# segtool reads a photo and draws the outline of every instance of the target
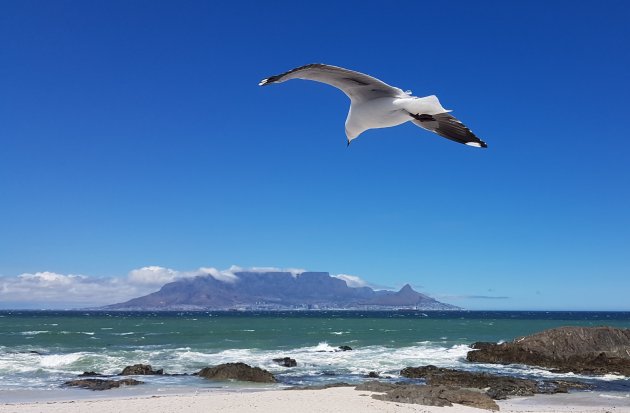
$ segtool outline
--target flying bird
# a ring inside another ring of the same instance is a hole
[[[350,98],[351,104],[345,124],[345,131],[348,144],[366,130],[396,126],[409,121],[422,128],[454,141],[471,146],[486,148],[487,144],[476,136],[472,131],[456,118],[449,114],[450,110],[444,109],[435,95],[420,97],[412,96],[410,91],[406,92],[399,88],[391,86],[369,75],[339,67],[323,64],[308,64],[262,80],[259,85],[264,86],[292,79],[304,79],[324,83],[338,88]]]

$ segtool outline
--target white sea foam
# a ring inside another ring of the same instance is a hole
[[[394,349],[383,346],[371,346],[355,349],[351,351],[340,351],[338,347],[332,346],[326,342],[320,342],[318,345],[284,350],[231,349],[210,353],[195,351],[186,348],[177,350],[171,353],[170,362],[172,368],[185,371],[193,366],[215,365],[222,363],[242,361],[249,364],[263,367],[275,373],[298,376],[312,374],[319,374],[323,371],[336,372],[336,374],[365,374],[375,370],[396,376],[402,367],[430,364],[446,367],[455,367],[464,363],[466,352],[470,349],[463,345],[446,347],[424,344],[412,347]],[[278,365],[271,360],[278,357],[290,357],[298,360],[298,367],[288,370]]]
[[[603,393],[598,395],[601,396],[599,397],[614,399],[626,399],[630,398],[630,394],[618,394],[620,395]]]
[[[40,367],[47,368],[51,369],[52,368],[56,369],[67,366],[77,361],[88,353],[71,353],[69,354],[61,354],[41,355],[39,362]]]
[[[327,342],[321,342],[317,345],[312,347],[307,347],[303,348],[303,351],[310,352],[335,352],[339,348],[330,346]]]
[[[21,335],[30,336],[34,335],[50,333],[50,331],[46,330],[39,330],[35,331],[25,331],[17,333],[17,334]]]
[[[613,374],[605,374],[605,375],[598,377],[602,380],[609,381],[625,380],[629,380],[630,382],[630,378],[629,378],[625,376]]]
[[[168,373],[188,373],[195,372],[204,367],[231,362],[241,362],[267,369],[278,376],[286,383],[300,383],[305,381],[357,379],[372,371],[397,379],[401,369],[408,366],[434,365],[442,367],[470,370],[471,369],[515,375],[531,375],[543,378],[576,378],[585,377],[572,374],[557,374],[538,368],[519,365],[500,366],[488,364],[471,364],[466,361],[466,355],[470,348],[466,345],[446,345],[441,342],[422,341],[410,346],[399,348],[381,345],[353,347],[353,351],[342,351],[324,340],[314,345],[279,349],[233,348],[221,350],[207,350],[197,347],[170,348],[164,345],[146,346],[131,348],[119,348],[58,354],[44,354],[30,353],[31,347],[22,352],[0,352],[0,374],[4,379],[4,383],[0,383],[0,389],[21,385],[30,387],[49,386],[53,383],[58,383],[84,371],[95,371],[106,374],[119,374],[125,366],[139,363],[150,364],[155,368],[162,368]],[[289,357],[297,359],[297,366],[289,369],[276,364],[272,358]],[[622,376],[608,375],[598,379],[608,381],[625,380]],[[117,334],[134,334],[130,332]]]

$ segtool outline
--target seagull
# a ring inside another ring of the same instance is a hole
[[[323,64],[308,64],[262,80],[258,86],[264,86],[292,79],[301,79],[321,82],[338,88],[350,98],[351,104],[345,124],[345,130],[348,147],[351,141],[367,130],[396,126],[409,121],[422,128],[456,142],[475,147],[486,148],[487,144],[476,136],[472,131],[456,118],[449,114],[450,110],[444,109],[435,95],[420,97],[412,96],[411,91],[407,91],[391,86],[376,78],[359,72],[335,66]]]

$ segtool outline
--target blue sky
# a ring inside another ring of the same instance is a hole
[[[135,270],[155,266],[181,275],[205,266],[225,270],[231,266],[297,268],[355,275],[371,284],[397,288],[407,283],[444,301],[472,309],[575,309],[630,310],[630,185],[628,124],[630,5],[625,1],[580,2],[319,2],[308,7],[291,2],[113,1],[4,1],[0,3],[0,291],[0,306],[69,305],[57,296],[39,297],[41,291],[63,290],[73,279],[95,279],[124,284]],[[314,61],[360,70],[420,96],[433,94],[490,146],[486,151],[457,144],[410,125],[367,131],[347,149],[343,127],[350,101],[339,90],[316,83],[296,80],[263,88],[256,85],[263,78]],[[29,285],[21,285],[23,296],[15,295],[11,287],[44,273],[55,274],[28,294]]]

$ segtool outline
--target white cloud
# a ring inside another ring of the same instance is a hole
[[[287,272],[291,273],[295,277],[308,270],[297,268],[291,268],[269,267],[255,267],[245,268],[233,265],[230,269],[225,271],[235,274],[234,273],[247,271],[251,272],[264,273],[283,272]]]
[[[143,285],[154,285],[161,286],[167,283],[175,281],[184,278],[192,278],[198,276],[202,276],[209,275],[220,281],[227,282],[234,282],[239,279],[234,273],[245,270],[237,266],[233,266],[226,270],[219,270],[213,267],[201,267],[195,270],[189,271],[180,271],[168,268],[157,266],[146,266],[129,272],[128,278],[131,283]]]
[[[148,266],[130,271],[128,275],[128,278],[131,283],[153,285],[162,285],[173,281],[181,277],[182,274],[178,271],[158,266]]]
[[[343,274],[331,275],[346,282],[349,287],[354,288],[369,287],[375,290],[395,290],[396,288],[389,286],[377,284],[370,282],[366,281],[360,277],[355,275]]]
[[[165,284],[181,279],[209,275],[222,282],[238,282],[237,273],[247,271],[264,273],[277,272],[290,272],[294,277],[307,271],[296,268],[258,267],[245,268],[234,265],[224,271],[213,267],[201,267],[195,270],[185,271],[154,265],[132,269],[126,276],[99,277],[77,274],[64,274],[48,271],[20,274],[16,276],[0,276],[0,308],[76,308],[97,307],[122,302],[157,291]],[[367,282],[358,276],[347,274],[340,274],[333,276],[346,282],[349,287],[365,287],[380,288]]]
[[[335,277],[344,281],[345,281],[348,286],[353,288],[364,287],[368,286],[368,283],[364,280],[359,277],[354,275],[344,274],[339,274],[334,276]]]
[[[263,267],[245,268],[233,266],[226,270],[219,270],[213,267],[203,267],[190,271],[182,271],[154,265],[131,270],[126,276],[116,277],[100,277],[72,274],[63,274],[47,271],[20,274],[16,276],[0,276],[0,308],[52,308],[50,309],[97,307],[121,302],[157,291],[164,284],[184,278],[209,275],[220,281],[229,282],[235,282],[239,279],[236,274],[241,271],[273,272],[278,271],[285,271],[290,272],[295,276],[305,271],[300,269],[282,269],[270,267]]]
[[[210,275],[219,281],[228,282],[232,283],[238,280],[238,277],[233,273],[237,271],[232,270],[236,266],[232,266],[230,269],[221,271],[213,267],[201,267],[198,271],[198,275]]]
[[[71,308],[96,307],[121,302],[156,291],[163,285],[177,279],[202,274],[198,271],[185,273],[171,269],[157,266],[148,266],[130,271],[126,277],[99,277],[70,274],[63,274],[47,271],[32,273],[25,273],[12,277],[0,277],[0,305],[4,308]]]
[[[292,268],[288,268],[283,270],[283,271],[289,272],[295,277],[307,271],[306,269]]]
[[[83,275],[63,274],[45,271],[44,272],[26,273],[13,277],[0,277],[0,302],[2,307],[7,308],[66,308],[89,307],[108,304],[131,298],[136,294],[143,294],[149,292],[147,288],[140,288],[115,277],[109,278],[91,277]]]
[[[82,280],[88,277],[81,275],[65,275],[52,272],[44,271],[46,272],[26,273],[18,275],[18,278],[28,283],[40,285],[44,286],[59,285],[67,285],[79,280]]]

